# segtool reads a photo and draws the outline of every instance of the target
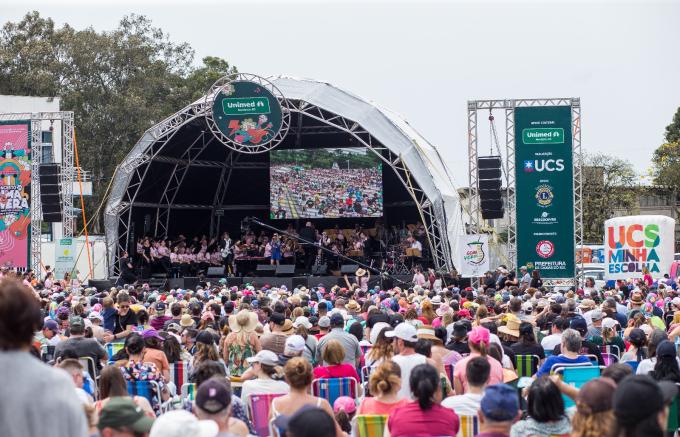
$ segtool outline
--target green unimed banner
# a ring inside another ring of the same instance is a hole
[[[552,107],[523,107],[515,109],[516,206],[517,242],[517,266],[526,265],[529,270],[538,269],[542,278],[551,279],[574,278],[575,262],[572,130],[571,106],[556,106]]]

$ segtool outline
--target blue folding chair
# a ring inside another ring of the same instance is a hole
[[[108,361],[113,361],[113,356],[118,353],[118,352],[124,348],[124,343],[122,342],[112,342],[114,343],[109,343],[105,344],[105,348],[108,355]]]
[[[155,381],[149,381],[146,380],[142,381],[127,381],[127,391],[130,396],[141,396],[147,399],[152,406],[161,404],[161,400],[160,385]]]
[[[332,406],[337,398],[343,396],[347,396],[356,399],[358,396],[358,386],[357,382],[354,378],[346,377],[341,378],[323,378],[317,379],[312,382],[312,393],[316,396],[326,399],[330,404]]]
[[[598,366],[586,365],[588,366],[565,366],[555,367],[554,374],[561,374],[563,382],[574,387],[579,388],[583,386],[587,382],[600,376],[601,368]],[[566,396],[562,395],[565,405],[565,409],[575,405],[573,400]]]
[[[633,369],[633,373],[635,374],[640,362],[638,361],[625,361],[624,363],[628,365]]]

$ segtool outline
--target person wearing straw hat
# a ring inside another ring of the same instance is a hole
[[[240,376],[248,368],[247,359],[253,356],[262,349],[260,342],[255,331],[258,323],[257,315],[254,312],[242,310],[238,314],[229,316],[228,323],[231,332],[226,338],[224,344],[223,358],[226,364],[229,365],[229,374],[232,376]]]
[[[356,285],[361,291],[368,292],[368,286],[370,278],[370,272],[368,272],[362,268],[358,268],[355,273],[355,283],[350,283],[348,278],[346,274],[344,276],[345,281],[349,289],[353,289]]]
[[[498,327],[498,333],[503,335],[511,342],[516,342],[519,337],[519,329],[521,322],[518,318],[511,314],[508,314],[506,320],[506,324],[502,326]]]

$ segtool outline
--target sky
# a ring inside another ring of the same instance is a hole
[[[401,114],[411,125],[440,150],[458,187],[467,186],[467,100],[482,99],[580,97],[582,108],[582,140],[585,151],[606,153],[629,160],[640,174],[648,171],[653,150],[663,142],[664,129],[680,105],[680,1],[602,2],[587,1],[565,2],[412,1],[408,2],[368,1],[192,1],[128,0],[91,2],[25,1],[4,0],[0,6],[0,22],[20,20],[27,11],[36,10],[60,24],[67,22],[75,28],[113,29],[124,14],[134,13],[146,15],[174,41],[187,42],[195,49],[197,61],[207,55],[223,57],[242,71],[263,76],[283,74],[327,81]],[[479,114],[480,155],[490,147],[487,114]],[[497,130],[504,132],[502,113],[496,113]]]

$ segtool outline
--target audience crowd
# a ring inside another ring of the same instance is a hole
[[[678,429],[680,302],[677,279],[616,281],[613,287],[596,288],[590,280],[583,289],[551,290],[523,266],[516,275],[501,265],[474,289],[415,279],[411,287],[363,288],[361,282],[328,288],[256,286],[227,287],[225,278],[216,284],[202,283],[194,289],[155,290],[142,282],[103,290],[47,280],[38,281],[29,273],[19,277],[5,268],[0,273],[0,368],[4,373],[0,403],[0,435],[4,437],[49,435],[53,437],[98,436],[217,436],[282,435],[298,437],[355,436],[504,436],[649,437],[671,435]]]

